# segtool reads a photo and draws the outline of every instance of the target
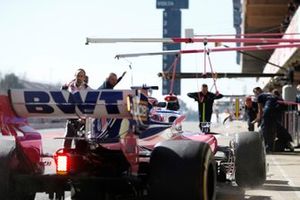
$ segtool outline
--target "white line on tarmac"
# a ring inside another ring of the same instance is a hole
[[[300,199],[300,192],[295,189],[294,187],[298,187],[297,186],[289,177],[282,168],[279,164],[274,157],[271,156],[271,159],[272,161],[279,170],[284,178],[286,179],[284,180],[287,180],[289,185],[293,187],[292,188],[297,197]]]

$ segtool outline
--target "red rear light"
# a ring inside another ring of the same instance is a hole
[[[70,164],[70,158],[66,152],[64,152],[64,149],[60,149],[55,153],[54,158],[56,165],[56,173],[60,175],[64,175],[68,173],[70,169],[69,170]]]
[[[165,101],[169,102],[173,101],[177,101],[177,97],[172,95],[168,95],[170,96],[166,96],[165,99],[164,97]]]
[[[68,157],[65,155],[58,155],[57,158],[57,166],[56,168],[57,174],[67,174],[68,170]]]

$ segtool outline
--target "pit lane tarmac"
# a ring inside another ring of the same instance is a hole
[[[258,188],[248,188],[244,189],[240,188],[234,183],[229,182],[225,183],[218,183],[217,190],[217,200],[241,200],[245,199],[250,200],[300,200],[300,168],[299,170],[300,162],[300,153],[297,149],[297,151],[293,153],[277,153],[267,155],[267,159],[269,171],[268,171],[266,183],[262,186]]]
[[[239,187],[233,182],[217,183],[217,200],[300,200],[300,149],[295,149],[295,152],[284,152],[269,154],[267,155],[268,169],[267,180],[265,184],[258,188],[249,188],[243,189]],[[49,153],[53,152],[62,146],[62,140],[55,140],[52,138],[63,136],[64,129],[54,129],[50,130],[45,130],[41,131],[43,136],[43,142],[44,152]],[[246,123],[240,122],[236,123],[230,123],[224,126],[222,125],[213,125],[212,131],[222,133],[226,136],[229,136],[234,133],[246,131]],[[185,130],[187,126],[189,131],[198,131],[197,122],[185,122],[183,125],[183,130]],[[44,200],[49,199],[47,195],[43,193],[37,193],[35,200]],[[228,144],[228,139],[217,135],[219,144],[225,145]],[[55,170],[53,165],[47,173],[54,173]],[[71,199],[68,191],[66,194],[66,200]],[[252,163],[256,161],[248,161]]]

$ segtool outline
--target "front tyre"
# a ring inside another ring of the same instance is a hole
[[[260,133],[256,132],[244,132],[236,135],[234,143],[235,161],[235,175],[236,183],[241,187],[255,187],[260,186],[265,183],[266,177],[266,158],[265,147],[263,139]]]

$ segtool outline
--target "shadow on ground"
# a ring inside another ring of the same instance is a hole
[[[270,196],[262,195],[246,195],[244,189],[237,187],[239,186],[234,186],[230,183],[218,183],[216,200],[271,200],[271,198]]]

